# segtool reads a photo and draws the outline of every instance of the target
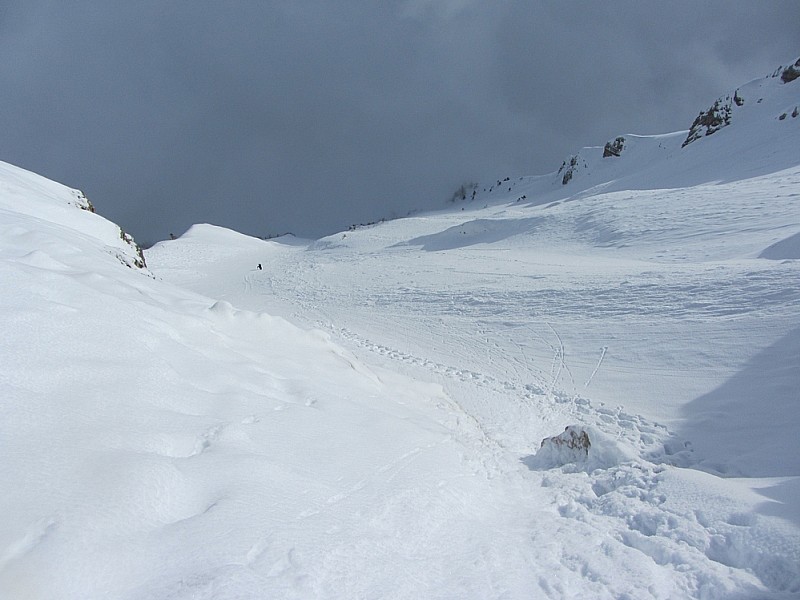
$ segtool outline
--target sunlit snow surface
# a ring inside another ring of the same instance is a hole
[[[585,166],[566,187],[552,176],[491,182],[472,201],[451,209],[345,232],[317,241],[262,241],[203,224],[146,252],[149,271],[129,268],[116,226],[76,206],[73,191],[10,166],[0,164],[0,326],[3,330],[0,381],[0,598],[85,599],[398,598],[788,598],[800,595],[800,152],[800,118],[773,118],[790,93],[766,79],[741,89],[754,114],[680,150],[684,134],[635,138],[620,158],[599,159],[601,149],[584,149]],[[559,435],[568,424],[583,427],[592,442],[587,461],[564,465],[537,453],[542,438]]]

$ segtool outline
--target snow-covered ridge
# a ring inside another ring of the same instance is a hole
[[[791,148],[787,140],[794,139],[800,126],[800,84],[792,74],[800,70],[800,58],[793,65],[776,69],[772,74],[745,84],[713,102],[709,108],[701,112],[687,130],[667,134],[651,135],[621,134],[599,146],[585,147],[563,160],[557,171],[537,178],[502,178],[463,190],[456,198],[477,204],[502,201],[512,192],[516,202],[548,202],[563,193],[553,189],[568,185],[571,195],[602,186],[605,190],[628,189],[653,189],[710,182],[730,177],[729,164],[733,161],[748,165],[749,171],[740,175],[749,176],[779,171],[797,164],[797,153],[790,150],[788,154],[764,153],[763,147]],[[701,141],[715,144],[714,152],[698,152],[692,148]]]
[[[198,295],[119,264],[136,256],[115,225],[90,212],[80,193],[5,164],[0,167],[0,365],[0,480],[0,599],[183,598],[385,596],[397,587],[383,567],[365,568],[379,551],[404,561],[406,541],[431,558],[445,556],[449,538],[428,539],[426,528],[412,517],[408,536],[392,551],[372,523],[403,523],[410,506],[433,499],[456,530],[466,511],[456,498],[471,497],[475,487],[467,476],[469,427],[455,427],[456,411],[439,387],[367,366],[321,331],[305,331],[265,312],[242,310],[224,299]],[[261,259],[276,245],[205,224],[170,244],[185,251],[186,264],[195,265],[248,251]],[[436,492],[446,487],[455,494],[449,500]],[[214,239],[214,254],[199,251]]]
[[[82,250],[103,260],[109,255],[127,267],[146,270],[143,253],[131,236],[116,225],[96,214],[92,205],[83,193],[47,179],[36,174],[0,161],[0,209],[4,216],[2,220],[5,235],[14,235],[15,227],[10,225],[22,215],[42,222],[36,233],[27,230],[15,243],[18,251],[44,253],[50,248],[59,244],[72,245],[79,239],[85,241]]]
[[[709,109],[701,112],[692,124],[682,147],[704,137],[709,136],[736,121],[742,120],[769,119],[786,120],[789,116],[796,119],[800,113],[800,91],[797,84],[785,87],[797,79],[798,68],[800,68],[800,58],[792,65],[776,69],[771,76],[750,82],[731,93],[716,100]]]

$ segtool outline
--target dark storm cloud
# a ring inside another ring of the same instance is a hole
[[[258,236],[285,231],[312,237],[340,230],[352,223],[405,214],[409,208],[440,206],[462,180],[553,171],[566,154],[624,132],[657,133],[687,128],[695,114],[719,95],[800,55],[800,2],[780,2],[482,2],[463,0],[236,2],[71,2],[27,0],[0,6],[0,99],[0,158],[84,190],[103,213],[148,243],[181,232],[193,222],[213,222]]]

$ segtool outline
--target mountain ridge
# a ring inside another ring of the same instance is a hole
[[[463,199],[462,204],[491,202],[512,192],[517,195],[516,201],[537,203],[550,201],[555,195],[552,188],[568,185],[576,194],[602,184],[608,189],[623,189],[618,180],[625,177],[624,186],[648,189],[665,185],[665,177],[660,181],[647,173],[659,160],[673,163],[668,177],[671,184],[681,180],[678,173],[686,173],[683,185],[694,185],[730,177],[725,165],[731,156],[747,155],[753,165],[748,176],[778,171],[797,164],[798,153],[766,158],[757,148],[772,137],[783,138],[795,136],[800,110],[800,86],[791,74],[800,69],[799,60],[787,67],[781,65],[770,74],[744,84],[713,102],[709,108],[701,112],[687,130],[656,135],[628,134],[617,135],[602,146],[587,146],[566,158],[555,172],[533,177],[498,179],[488,184],[474,184],[476,193],[468,198],[466,193],[458,196]],[[713,161],[703,156],[704,164],[698,164],[691,147],[701,140],[714,143],[717,151]],[[711,135],[725,130],[732,122],[735,126],[712,142]],[[537,182],[535,187],[518,185],[518,181]]]

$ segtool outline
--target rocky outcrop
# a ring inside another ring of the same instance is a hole
[[[559,169],[558,174],[560,176],[563,172],[562,181],[562,185],[566,185],[573,177],[578,165],[578,155],[572,155],[568,160],[564,161]]]
[[[692,124],[686,139],[681,146],[684,147],[689,144],[704,136],[711,135],[730,124],[734,106],[743,106],[744,100],[737,89],[732,96],[730,95],[717,99],[711,107],[706,111],[700,112],[698,116]]]
[[[477,193],[478,185],[479,184],[472,182],[461,185],[453,194],[450,200],[453,203],[466,200],[469,196],[473,201]]]
[[[95,208],[82,191],[78,190],[72,190],[72,194],[75,199],[75,205],[79,208],[95,214]]]
[[[624,149],[625,137],[617,137],[615,140],[607,142],[604,147],[603,158],[612,157],[619,157]]]
[[[147,269],[144,255],[142,249],[135,241],[133,237],[117,225],[120,239],[129,247],[125,251],[113,250],[113,253],[121,263],[130,268]],[[81,209],[95,214],[95,208],[91,202],[81,190],[70,190],[73,197],[74,205]]]
[[[142,249],[134,240],[132,236],[124,231],[122,228],[119,228],[119,233],[121,240],[127,244],[133,254],[133,257],[119,253],[116,254],[117,258],[125,265],[131,268],[135,267],[141,269],[146,269],[146,264]]]
[[[692,124],[686,139],[681,146],[684,147],[702,137],[710,135],[731,124],[733,114],[736,108],[744,105],[745,100],[738,89],[733,94],[717,99],[709,109],[699,114]],[[800,78],[800,58],[795,63],[786,67],[781,66],[771,74],[771,78],[779,78],[785,84]],[[789,113],[785,112],[776,116],[780,120],[786,120]],[[755,103],[760,104],[764,98],[758,98]]]
[[[796,79],[800,78],[800,58],[793,64],[789,66],[782,70],[780,77],[784,83],[788,83]]]
[[[546,438],[541,442],[540,451],[536,454],[542,458],[547,457],[550,462],[555,465],[586,462],[591,444],[587,431],[580,427],[573,425],[566,427],[564,432],[556,436]]]

